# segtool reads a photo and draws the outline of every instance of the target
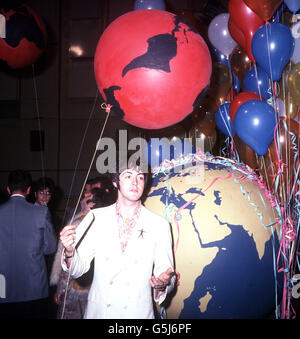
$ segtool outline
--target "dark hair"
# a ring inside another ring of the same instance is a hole
[[[24,170],[14,170],[9,173],[8,180],[8,186],[12,194],[15,191],[20,191],[24,193],[25,193],[27,189],[31,186],[32,180],[31,176],[29,172]]]
[[[127,169],[133,169],[138,168],[136,169],[141,170],[144,175],[145,189],[149,181],[149,176],[150,178],[149,172],[151,173],[149,166],[141,155],[140,157],[132,157],[133,153],[133,152],[128,151],[126,155],[128,156],[126,156],[120,157],[120,154],[117,154],[116,165],[116,172],[111,174],[112,178],[112,182],[116,183],[116,184],[119,189],[119,177],[122,172]]]
[[[35,192],[37,192],[39,190],[44,190],[45,188],[49,188],[49,189],[52,194],[54,191],[55,185],[52,179],[51,179],[47,177],[42,177],[37,180],[34,186],[35,186]]]
[[[87,201],[87,202],[91,202],[95,203],[94,207],[93,208],[105,207],[110,205],[116,202],[117,196],[116,192],[115,191],[111,192],[107,192],[105,189],[99,188],[94,188],[91,190],[91,194],[93,195],[92,199]]]

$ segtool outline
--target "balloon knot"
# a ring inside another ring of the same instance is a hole
[[[112,107],[112,105],[104,103],[102,103],[101,106],[101,108],[105,110],[106,113],[109,113]]]

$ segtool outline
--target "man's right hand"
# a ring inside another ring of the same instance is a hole
[[[75,225],[68,225],[64,227],[60,233],[60,239],[65,249],[65,252],[66,256],[71,256],[73,253],[73,245],[75,241]]]

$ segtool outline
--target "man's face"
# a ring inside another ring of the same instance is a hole
[[[127,200],[132,201],[139,201],[143,193],[144,189],[145,182],[144,181],[144,174],[140,171],[133,169],[125,169],[119,176],[119,194],[121,194],[121,196]]]

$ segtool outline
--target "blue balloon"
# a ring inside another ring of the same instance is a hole
[[[272,106],[263,101],[257,100],[249,100],[240,106],[237,111],[235,116],[234,123],[235,129],[237,134],[240,138],[243,141],[255,151],[259,155],[264,155],[267,151],[269,146],[273,139],[274,135],[274,130],[276,126],[276,114]]]
[[[217,127],[219,128],[221,132],[227,136],[232,137],[235,133],[235,129],[230,117],[229,111],[230,105],[230,103],[226,102],[222,104],[221,104],[216,112],[215,117]]]
[[[160,166],[161,163],[165,160],[169,160],[171,159],[170,152],[170,144],[167,138],[152,138],[148,141],[147,146],[148,147],[144,149],[144,157],[150,167],[153,168]]]
[[[165,4],[164,0],[136,0],[134,4],[134,10],[147,9],[152,10],[150,9],[161,10],[166,10]]]
[[[296,13],[300,8],[300,0],[284,0],[284,2],[287,6],[291,12]]]
[[[272,91],[270,81],[270,79],[267,73],[264,69],[259,66],[255,67],[254,65],[252,68],[250,68],[244,77],[243,81],[243,85],[244,91],[254,92],[258,94],[267,101],[272,95]]]
[[[294,39],[289,28],[285,25],[280,23],[269,23],[261,25],[253,36],[251,44],[252,53],[256,62],[266,71],[272,81],[277,81],[281,78],[282,72],[288,61],[289,61],[294,49]]]
[[[173,142],[171,140],[170,149],[170,159],[174,159],[176,160],[181,156],[185,156],[190,154],[194,154],[196,152],[195,148],[191,142],[187,139],[186,138],[184,139],[178,139]]]

